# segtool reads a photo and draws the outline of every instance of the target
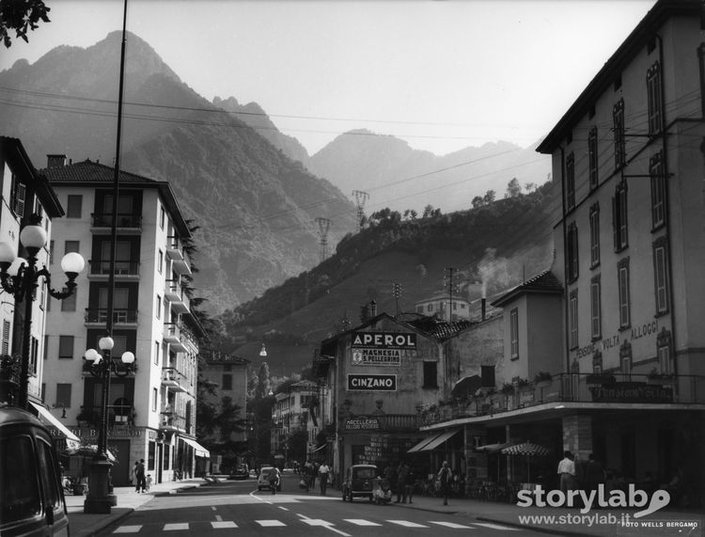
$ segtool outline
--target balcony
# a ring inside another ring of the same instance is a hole
[[[116,354],[111,356],[111,358],[115,364],[115,365],[120,376],[123,376],[123,372],[127,376],[133,376],[138,370],[138,366],[137,361],[129,366],[125,366],[120,359],[120,355]],[[82,366],[82,372],[84,376],[90,375],[92,363],[84,359]]]
[[[592,403],[613,406],[619,405],[652,404],[670,405],[681,404],[705,404],[705,376],[687,375],[672,376],[633,374],[554,374],[552,381],[540,385],[532,383],[501,392],[492,392],[457,401],[424,411],[421,416],[421,425],[425,426],[458,419],[494,415],[551,403]]]
[[[183,352],[187,350],[182,340],[182,330],[179,323],[164,323],[163,342],[170,344],[170,349],[179,352]]]
[[[115,260],[115,275],[117,280],[135,280],[139,279],[140,262],[136,261]],[[90,268],[89,279],[102,281],[108,279],[110,271],[110,261],[95,260],[89,260]]]
[[[186,379],[183,374],[174,367],[164,367],[162,370],[162,378],[161,385],[168,388],[174,392],[188,392],[187,388],[185,387]]]
[[[142,219],[141,215],[128,213],[118,213],[117,218],[117,228],[119,233],[124,234],[141,234],[141,225]],[[92,221],[91,231],[94,233],[110,233],[112,224],[112,213],[91,213]]]
[[[177,313],[186,313],[189,311],[187,299],[184,295],[183,288],[178,280],[166,280],[165,285],[165,299],[171,303],[171,309]]]
[[[167,257],[172,260],[172,266],[174,270],[180,274],[192,274],[188,254],[184,251],[183,244],[178,237],[169,235],[167,245]]]
[[[138,314],[137,310],[127,309],[114,309],[113,314],[113,324],[122,326],[123,327],[136,327],[138,320]],[[95,309],[87,309],[84,317],[86,327],[101,327],[106,324],[108,315],[107,308],[97,308]]]
[[[172,405],[167,405],[160,414],[160,430],[167,432],[186,432],[186,421],[185,417],[177,415],[173,410]]]

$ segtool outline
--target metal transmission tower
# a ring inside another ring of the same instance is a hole
[[[355,197],[357,208],[357,216],[359,228],[359,231],[362,231],[362,223],[364,216],[364,207],[365,203],[369,198],[369,194],[366,192],[357,190],[353,190],[351,194]]]
[[[323,262],[327,257],[328,252],[327,249],[327,237],[330,226],[330,220],[326,218],[322,217],[317,217],[315,220],[319,227],[320,245],[320,262]]]
[[[399,300],[402,294],[402,286],[400,283],[396,282],[392,282],[392,293],[395,299],[396,307],[396,315],[399,316],[400,312],[399,304]]]
[[[448,321],[452,323],[453,307],[453,294],[454,290],[453,281],[453,273],[459,269],[452,267],[445,267],[444,272],[444,287],[447,283],[449,292],[448,320]]]

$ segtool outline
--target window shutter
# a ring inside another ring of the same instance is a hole
[[[615,251],[619,249],[619,230],[618,207],[618,202],[616,196],[612,198],[613,235],[613,239],[614,247]]]
[[[18,181],[16,184],[15,205],[13,209],[16,215],[21,218],[24,216],[25,207],[26,191],[26,186]]]

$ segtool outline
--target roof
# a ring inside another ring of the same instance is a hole
[[[22,182],[34,190],[42,205],[46,213],[52,218],[60,217],[64,215],[64,211],[53,189],[50,185],[46,177],[38,172],[33,165],[20,140],[15,138],[0,136],[0,160],[6,160],[11,166],[13,172],[19,176]]]
[[[415,302],[415,304],[420,304],[429,302],[433,302],[441,300],[449,300],[449,293],[438,293],[429,297],[420,299]],[[465,297],[458,295],[452,295],[452,301],[461,301],[469,303],[469,299]]]
[[[671,17],[678,15],[688,15],[700,17],[703,9],[701,0],[659,0],[645,16],[610,58],[551,131],[536,149],[538,153],[550,154],[560,143],[567,133],[587,112],[589,108],[614,82],[615,78],[623,69],[641,50],[646,43],[654,37],[655,33],[662,24]]]
[[[71,186],[104,187],[113,185],[115,176],[115,168],[86,159],[85,161],[59,166],[42,169],[41,173],[46,176],[52,186]],[[166,181],[159,181],[125,171],[121,169],[119,173],[119,184],[131,188],[145,189],[150,188],[158,190],[163,202],[173,219],[181,238],[191,238],[191,233],[186,223],[170,184]]]
[[[559,295],[563,293],[563,287],[561,283],[550,270],[546,270],[510,290],[491,303],[491,305],[500,307],[522,294],[529,293],[554,294]]]

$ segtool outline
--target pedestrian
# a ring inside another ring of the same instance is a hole
[[[397,469],[397,480],[396,495],[396,499],[395,503],[406,503],[406,492],[407,484],[409,473],[409,467],[401,460]]]
[[[138,486],[137,469],[139,465],[139,461],[135,461],[134,465],[131,470],[131,476],[130,474],[131,482],[132,483],[134,483],[136,488]],[[135,491],[139,492],[137,489]]]
[[[320,491],[321,495],[326,495],[328,480],[330,471],[330,467],[324,461],[319,467],[318,471],[320,483]]]
[[[605,471],[601,464],[595,459],[593,454],[590,454],[584,472],[584,488],[588,491],[597,491],[599,484],[604,483],[605,479]]]
[[[145,471],[144,459],[140,459],[139,463],[137,463],[135,468],[136,486],[136,490],[138,493],[145,492],[146,488]]]
[[[415,475],[413,466],[408,465],[408,470],[406,484],[404,488],[404,495],[403,499],[405,503],[408,499],[409,504],[414,503],[412,502],[416,476]]]
[[[308,493],[312,486],[312,481],[311,477],[313,472],[313,465],[310,460],[307,459],[303,467],[303,479],[305,483],[306,492]]]
[[[444,500],[443,505],[448,505],[448,499],[451,483],[452,477],[452,473],[447,461],[443,461],[442,465],[437,475],[437,477],[440,487],[440,493]]]
[[[576,474],[575,465],[571,451],[566,450],[564,453],[564,458],[559,462],[557,471],[560,481],[560,488],[562,492],[567,493],[567,491],[572,489]]]
[[[269,484],[273,495],[276,494],[276,491],[280,484],[280,473],[278,468],[275,467],[270,470],[268,478]]]
[[[153,480],[151,474],[147,474],[146,476],[145,483],[146,492],[148,492],[150,491]]]

